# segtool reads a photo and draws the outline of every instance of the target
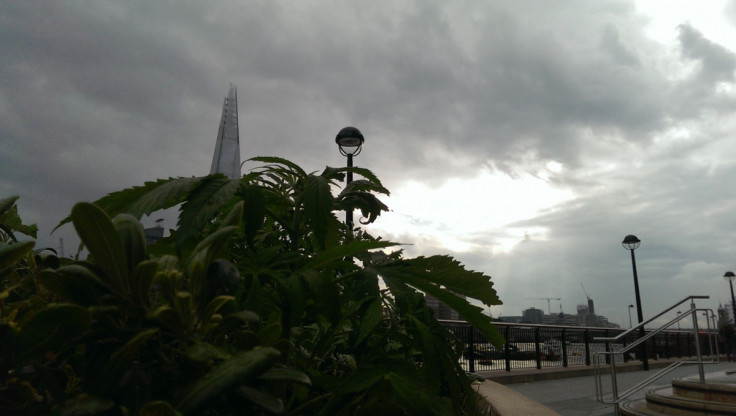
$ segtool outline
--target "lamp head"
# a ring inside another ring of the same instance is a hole
[[[733,282],[734,279],[736,279],[736,275],[731,271],[727,271],[724,275],[723,277],[726,281]]]
[[[627,249],[628,250],[632,250],[632,251],[639,247],[639,246],[641,242],[636,236],[632,235],[627,235],[622,242],[623,247]]]
[[[364,142],[364,137],[358,129],[354,127],[346,127],[341,129],[337,135],[335,141],[338,144],[341,154],[346,155],[358,155],[362,149],[362,145]]]

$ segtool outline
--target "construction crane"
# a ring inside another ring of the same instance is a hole
[[[526,298],[529,299],[542,300],[546,300],[548,304],[548,311],[551,316],[551,311],[550,302],[551,300],[555,300],[559,301],[563,298],[540,297],[542,298]]]
[[[587,300],[591,300],[591,299],[584,287],[584,286],[580,280],[579,283],[580,284],[583,291],[587,299]]]

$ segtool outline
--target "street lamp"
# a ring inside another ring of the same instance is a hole
[[[634,252],[640,245],[641,241],[634,235],[627,235],[622,242],[623,247],[630,251],[631,255],[633,274],[635,289],[636,302],[638,323],[641,324],[643,321],[643,317],[638,280],[638,278]],[[646,342],[641,344],[641,349],[643,368],[646,372],[649,370],[648,360],[646,348]],[[642,325],[639,329],[640,338],[644,336],[644,328]]]
[[[341,154],[347,157],[347,167],[349,168],[353,167],[353,156],[357,156],[361,152],[364,141],[364,137],[358,129],[354,127],[345,127],[338,132],[335,141],[339,148]],[[346,224],[351,231],[352,229],[353,219],[352,210],[346,210]],[[352,182],[353,176],[351,171],[348,171],[346,178],[346,186]]]
[[[632,328],[633,325],[632,324],[631,309],[635,306],[631,304],[628,307],[628,312],[630,324],[630,328]]]
[[[729,282],[730,286],[731,295],[732,301],[732,308],[734,321],[736,322],[736,300],[734,299],[733,280],[736,279],[736,275],[731,271],[727,271],[724,275],[723,278]]]

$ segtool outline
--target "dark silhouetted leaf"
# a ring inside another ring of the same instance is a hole
[[[126,254],[126,258],[129,272],[133,270],[137,264],[144,260],[146,256],[146,243],[143,228],[134,216],[127,214],[118,214],[112,221]]]
[[[16,264],[19,260],[23,258],[33,249],[35,242],[31,241],[26,241],[9,245],[8,244],[0,243],[0,272],[5,270]]]
[[[118,288],[128,293],[127,280],[128,271],[125,252],[119,237],[110,219],[100,208],[88,203],[77,203],[72,209],[71,218],[77,232],[97,264],[114,284]]]
[[[218,365],[203,378],[198,381],[191,390],[177,407],[183,414],[195,414],[210,401],[223,394],[237,385],[246,385],[273,366],[280,355],[277,349],[266,347],[258,347],[253,350],[241,353]]]
[[[23,323],[16,339],[18,350],[27,358],[37,358],[49,351],[54,351],[81,335],[91,324],[91,315],[89,311],[81,306],[69,304],[54,304],[42,309],[30,316],[28,320]]]

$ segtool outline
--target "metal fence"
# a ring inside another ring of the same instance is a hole
[[[618,344],[594,341],[596,337],[614,337],[626,330],[617,328],[579,327],[493,322],[507,342],[499,349],[495,348],[474,328],[464,321],[454,321],[440,320],[440,323],[466,345],[460,364],[469,372],[501,370],[511,371],[515,369],[581,366],[591,366],[592,354],[604,351],[617,351],[638,338],[638,333],[626,337]],[[678,358],[694,356],[696,352],[695,338],[691,330],[682,330],[662,331],[647,342],[647,351],[650,361],[662,358]],[[634,354],[616,357],[617,362],[638,358]],[[707,342],[705,333],[701,331],[701,342]]]

